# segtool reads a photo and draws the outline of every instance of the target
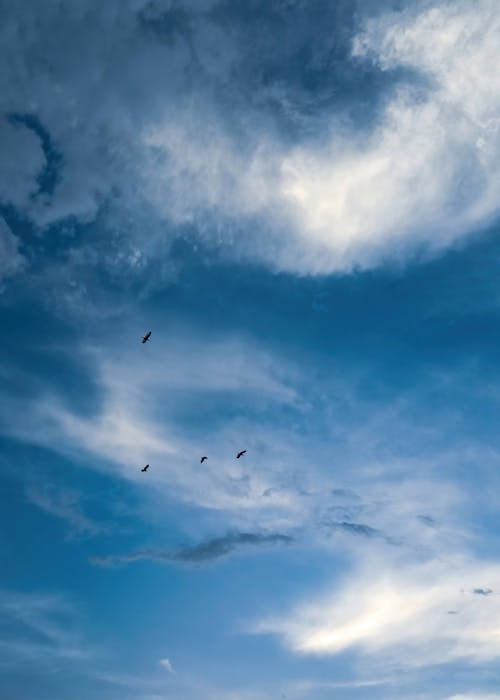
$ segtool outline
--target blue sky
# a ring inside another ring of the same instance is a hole
[[[499,290],[500,92],[500,10],[494,0],[337,0],[226,1],[158,0],[26,2],[3,6],[0,138],[0,312],[2,316],[0,452],[0,667],[2,700],[271,700],[500,700],[500,589]],[[151,343],[140,339],[151,328]]]

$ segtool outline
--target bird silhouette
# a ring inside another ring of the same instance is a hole
[[[202,463],[209,458],[205,457],[207,456],[202,456],[201,461],[200,459],[200,463]]]
[[[153,332],[149,331],[148,331],[144,337],[142,339],[142,343],[144,344],[150,340],[151,334]]]
[[[240,451],[237,455],[236,458],[238,459],[245,454],[247,450],[242,450],[244,451]]]
[[[146,464],[141,470],[141,472],[146,472],[148,469],[150,465],[148,464]]]

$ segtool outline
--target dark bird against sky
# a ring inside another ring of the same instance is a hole
[[[241,451],[237,454],[236,458],[238,459],[247,452],[245,451],[247,450],[242,450],[244,451]]]
[[[148,331],[144,337],[142,338],[142,342],[143,344],[149,341],[151,336],[152,331]]]
[[[146,464],[141,470],[141,472],[146,472],[148,469],[150,465],[148,464]]]

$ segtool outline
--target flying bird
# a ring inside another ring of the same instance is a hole
[[[205,457],[207,456],[202,456],[201,461],[200,459],[200,463],[202,463],[209,458]]]
[[[142,343],[144,344],[150,340],[151,334],[153,332],[149,331],[148,331],[144,337],[142,339]]]
[[[246,452],[248,450],[242,450],[244,451],[240,451],[237,455],[236,458],[238,459],[243,456]]]
[[[146,464],[141,470],[141,472],[146,472],[148,469],[150,465],[148,464]]]

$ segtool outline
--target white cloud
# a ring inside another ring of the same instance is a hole
[[[397,89],[372,132],[361,134],[332,123],[332,135],[326,135],[322,148],[299,147],[285,158],[282,165],[282,187],[284,196],[297,211],[300,233],[298,246],[303,257],[294,261],[286,249],[284,262],[322,272],[349,269],[354,266],[371,267],[388,258],[400,258],[419,250],[436,251],[447,247],[472,231],[487,224],[498,212],[498,189],[500,185],[499,80],[495,67],[500,56],[500,10],[497,3],[488,0],[472,1],[438,3],[421,3],[408,10],[386,14],[369,22],[354,41],[354,54],[364,59],[370,58],[384,70],[401,67],[410,68],[426,80],[427,84]]]
[[[178,220],[195,220],[213,243],[228,245],[233,254],[261,258],[277,268],[309,273],[324,273],[376,266],[389,259],[402,259],[423,251],[435,254],[487,224],[498,214],[498,189],[500,184],[499,81],[495,67],[500,56],[500,11],[495,1],[464,1],[431,6],[425,2],[409,10],[385,14],[368,22],[353,42],[353,53],[362,60],[373,60],[383,70],[402,67],[411,69],[418,78],[395,91],[374,126],[362,129],[334,120],[320,145],[303,144],[291,149],[265,133],[249,133],[244,150],[213,121],[200,132],[192,116],[174,125],[169,122],[145,132],[145,143],[165,154],[164,162],[152,168],[144,189],[155,205]],[[206,212],[227,217],[217,226]],[[249,236],[244,230],[251,220],[252,231]]]
[[[18,124],[0,123],[0,137],[23,153],[12,178],[4,178],[4,199],[27,207],[36,223],[43,225],[71,215],[87,220],[94,218],[102,202],[119,192],[123,231],[112,235],[130,236],[145,262],[173,234],[172,227],[151,223],[146,234],[141,212],[146,209],[161,222],[191,222],[210,245],[220,247],[231,256],[257,259],[277,268],[304,273],[344,271],[357,267],[373,267],[388,259],[405,259],[417,251],[441,251],[494,219],[498,215],[497,192],[500,184],[499,79],[496,70],[500,41],[500,10],[494,0],[413,3],[410,9],[382,14],[368,21],[355,38],[353,51],[360,61],[372,60],[383,70],[409,68],[413,77],[390,95],[375,124],[361,127],[331,118],[330,126],[314,144],[307,140],[291,148],[256,110],[234,117],[235,129],[229,127],[202,79],[189,88],[185,78],[194,62],[208,84],[226,86],[228,94],[238,94],[233,68],[246,60],[240,32],[227,33],[211,14],[186,4],[190,41],[172,16],[170,41],[162,41],[151,27],[163,14],[146,0],[125,3],[112,2],[84,13],[75,4],[46,3],[42,14],[26,3],[10,9],[11,21],[0,28],[3,48],[11,58],[0,78],[0,88],[10,111],[37,113],[63,158],[54,195],[29,199],[45,157],[34,133]],[[113,53],[108,52],[109,37],[113,36]]]
[[[164,669],[165,668],[169,673],[174,673],[174,670],[171,662],[168,658],[160,659],[160,663]]]
[[[436,560],[407,563],[399,557],[365,557],[358,569],[346,576],[342,584],[329,594],[314,596],[314,602],[307,602],[294,609],[289,615],[264,621],[257,626],[256,631],[280,635],[290,648],[299,654],[331,655],[353,647],[366,656],[381,659],[386,664],[394,664],[408,667],[439,664],[461,659],[472,662],[490,661],[499,657],[500,625],[500,596],[478,596],[471,593],[478,581],[489,581],[493,589],[500,590],[500,567],[496,564],[470,558],[449,557],[447,562]]]

